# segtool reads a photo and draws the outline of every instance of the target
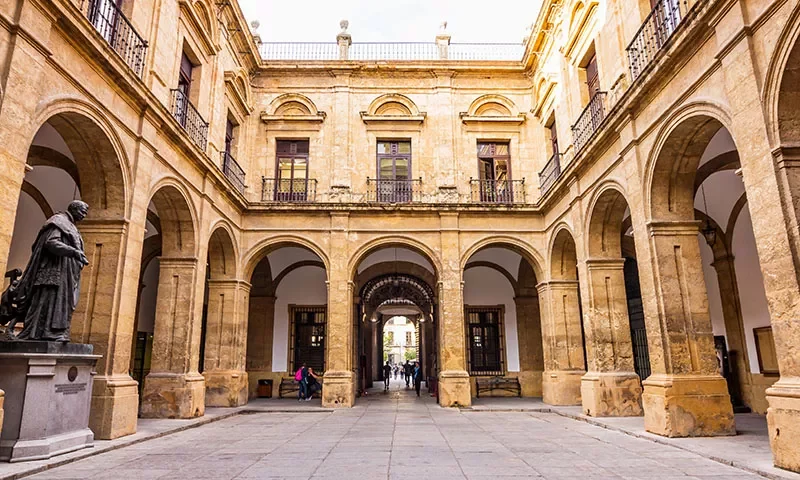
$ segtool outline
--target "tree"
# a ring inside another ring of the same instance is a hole
[[[415,360],[417,357],[417,353],[416,348],[412,347],[407,347],[404,353],[405,360],[412,361],[410,360]]]

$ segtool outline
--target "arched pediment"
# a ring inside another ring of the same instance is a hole
[[[367,110],[360,113],[362,120],[366,123],[391,121],[396,122],[401,121],[421,124],[424,120],[426,116],[426,112],[420,112],[416,104],[409,98],[400,94],[386,94],[378,97],[371,102]]]
[[[526,117],[525,112],[520,112],[515,115],[515,104],[509,99],[501,95],[491,94],[480,96],[472,102],[467,111],[460,114],[463,123],[467,124],[477,122],[496,122],[520,124],[524,122]]]
[[[320,123],[324,120],[326,116],[325,112],[319,111],[314,103],[307,97],[301,94],[285,94],[277,97],[271,102],[267,110],[261,114],[262,121],[269,122],[283,121],[302,122],[313,122]]]
[[[245,79],[243,72],[229,71],[225,71],[224,75],[226,91],[226,95],[233,101],[241,116],[245,116],[252,112],[253,108],[251,105],[251,94],[248,82]]]

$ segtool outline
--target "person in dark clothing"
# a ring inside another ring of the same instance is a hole
[[[385,390],[389,390],[389,385],[391,377],[392,372],[392,368],[389,361],[387,361],[383,368],[383,376],[384,380]]]
[[[310,401],[313,397],[314,393],[321,390],[321,384],[318,382],[317,377],[311,367],[308,367],[307,372],[306,380],[307,384],[306,389],[306,396],[305,400]]]
[[[420,392],[422,377],[422,371],[419,362],[415,362],[413,374],[414,388],[418,397],[420,396]]]
[[[411,379],[413,372],[413,367],[407,359],[406,362],[403,366],[405,379],[405,383],[407,388],[409,387]]]

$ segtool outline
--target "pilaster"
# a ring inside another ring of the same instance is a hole
[[[514,299],[516,307],[520,368],[519,379],[523,397],[542,397],[542,379],[544,367],[544,362],[542,344],[542,335],[539,298],[535,296],[518,296]]]

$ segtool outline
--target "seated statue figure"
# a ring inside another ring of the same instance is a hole
[[[25,340],[69,341],[70,324],[72,315],[78,303],[81,271],[88,263],[83,247],[83,241],[75,224],[84,219],[88,212],[88,205],[81,201],[72,201],[65,212],[59,212],[48,219],[40,230],[33,246],[31,256],[22,276],[3,296],[0,308],[9,318],[5,319],[12,325],[16,320],[22,320],[24,326],[18,338]],[[8,335],[13,335],[13,331],[8,331]]]

